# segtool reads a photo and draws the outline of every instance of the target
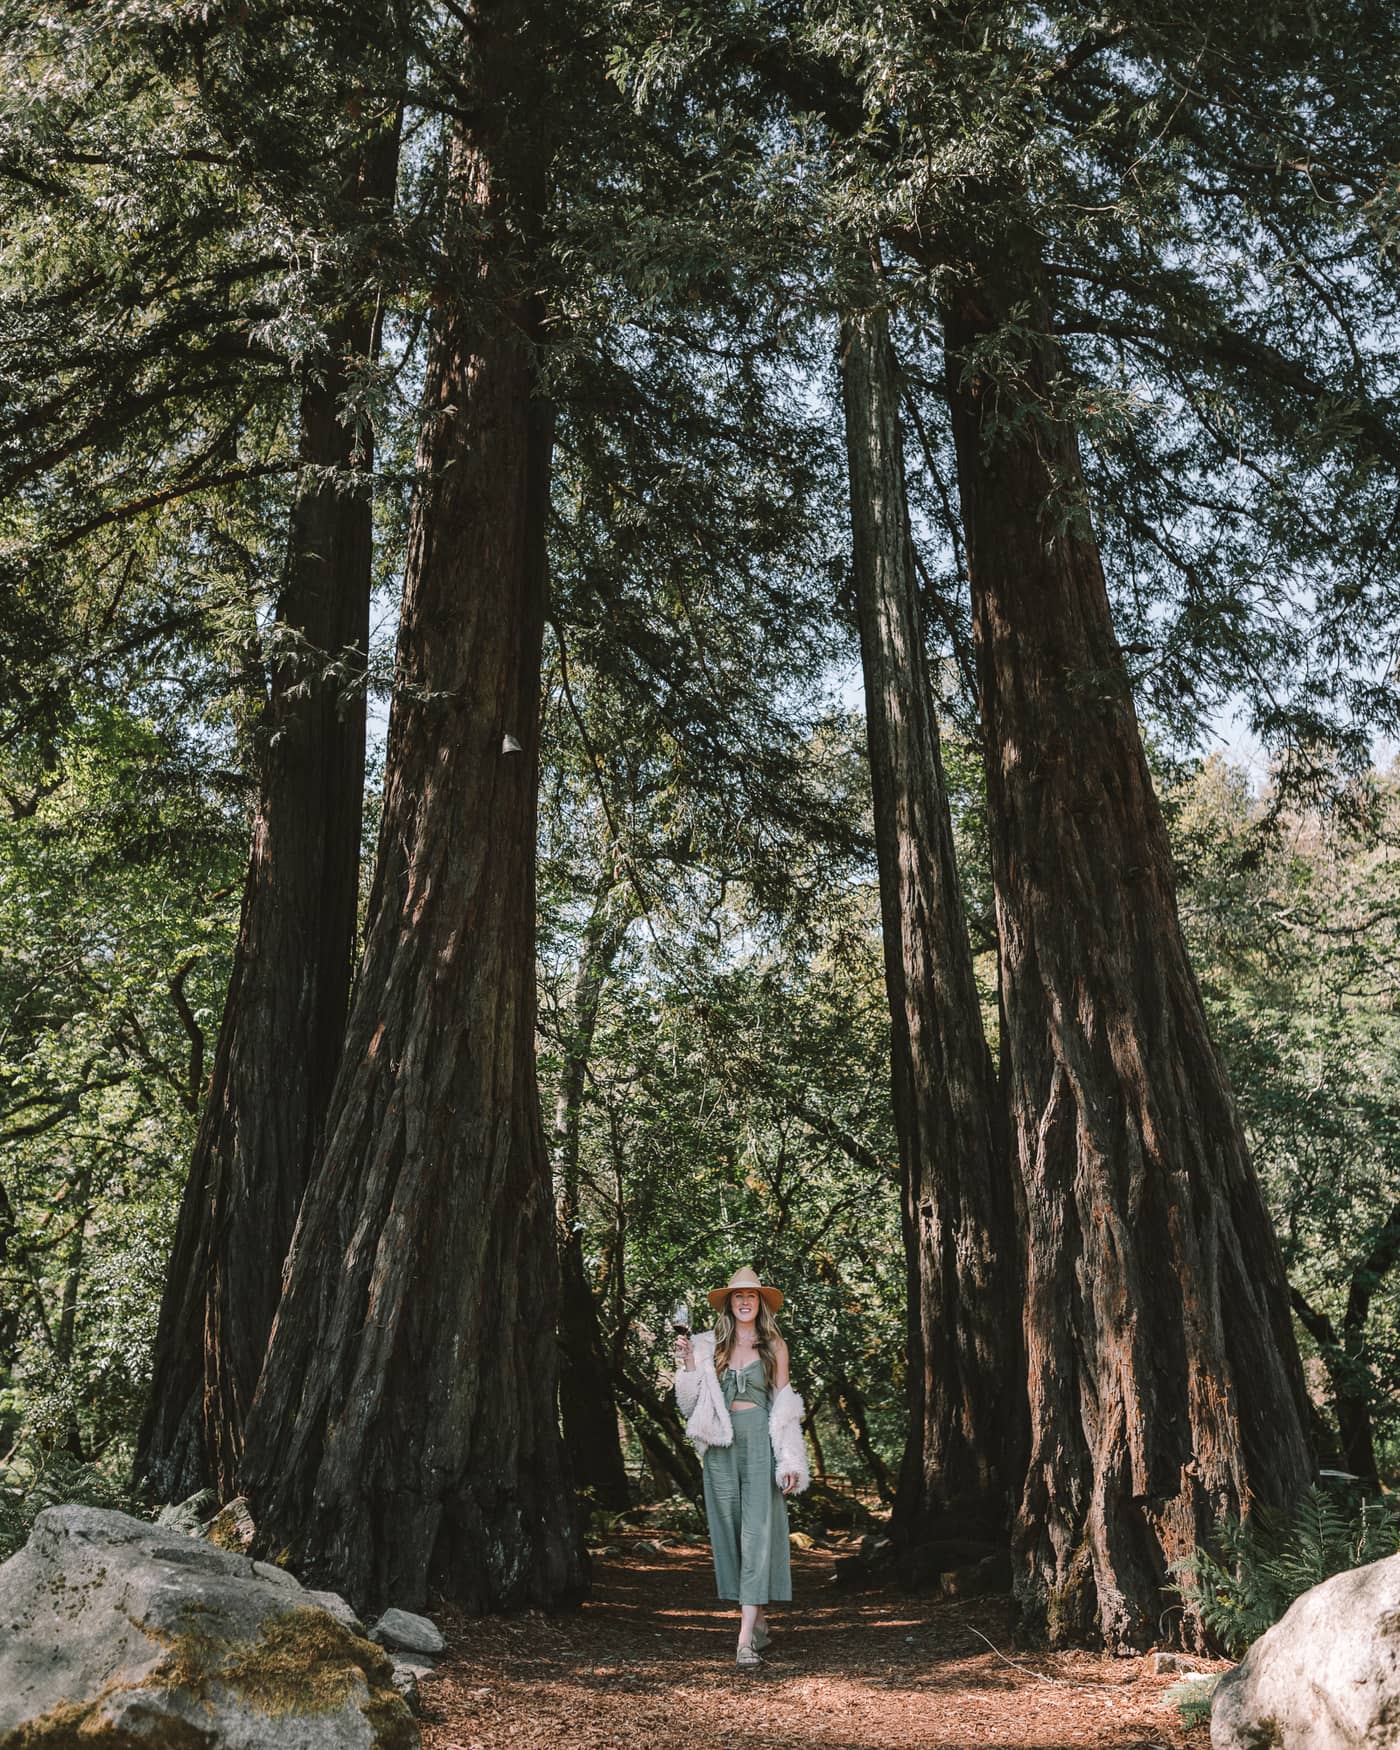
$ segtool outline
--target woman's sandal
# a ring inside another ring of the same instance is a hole
[[[772,1637],[766,1626],[760,1624],[754,1628],[752,1643],[755,1650],[760,1653],[768,1647],[771,1642]]]
[[[750,1669],[760,1667],[764,1662],[751,1644],[745,1643],[738,1647],[736,1658],[736,1665],[742,1669]]]

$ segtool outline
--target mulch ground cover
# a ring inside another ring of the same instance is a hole
[[[601,1750],[603,1746],[680,1747],[691,1750],[769,1750],[812,1744],[826,1750],[966,1750],[991,1745],[1036,1750],[1205,1750],[1208,1731],[1183,1728],[1167,1693],[1179,1679],[1152,1674],[1150,1658],[1116,1659],[1096,1654],[1028,1652],[1012,1648],[1006,1599],[942,1602],[885,1589],[846,1594],[831,1584],[836,1545],[793,1553],[794,1602],[773,1612],[774,1640],[759,1672],[738,1672],[733,1663],[737,1617],[716,1603],[708,1548],[691,1540],[647,1533],[613,1539],[609,1552],[595,1559],[593,1597],[575,1615],[477,1619],[441,1616],[450,1647],[435,1676],[421,1685],[425,1750],[484,1750],[499,1744]]]

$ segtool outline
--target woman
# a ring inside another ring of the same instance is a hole
[[[790,1557],[785,1495],[807,1488],[809,1476],[801,1430],[804,1403],[789,1383],[789,1352],[773,1316],[783,1303],[783,1295],[746,1266],[707,1296],[719,1314],[713,1331],[676,1339],[676,1394],[688,1434],[703,1462],[705,1504],[719,1596],[741,1606],[736,1664],[746,1668],[762,1664],[758,1651],[770,1641],[764,1606],[791,1599]]]

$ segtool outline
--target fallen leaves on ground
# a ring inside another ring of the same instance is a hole
[[[695,1543],[635,1538],[595,1561],[593,1597],[574,1615],[473,1619],[441,1615],[450,1649],[437,1674],[422,1685],[425,1750],[483,1750],[502,1745],[570,1750],[665,1750],[787,1750],[807,1744],[829,1750],[967,1750],[988,1746],[1040,1750],[1203,1750],[1207,1730],[1184,1731],[1166,1694],[1180,1678],[1151,1675],[1150,1659],[1117,1659],[1086,1652],[1050,1654],[1012,1649],[1008,1601],[939,1602],[886,1590],[847,1595],[831,1585],[833,1547],[793,1550],[794,1603],[773,1611],[774,1641],[759,1672],[738,1672],[733,1663],[738,1615],[716,1602],[708,1549]]]

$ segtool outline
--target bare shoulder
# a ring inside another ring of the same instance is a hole
[[[780,1357],[787,1358],[789,1354],[789,1348],[785,1338],[778,1336],[773,1339],[772,1347],[775,1354]]]

